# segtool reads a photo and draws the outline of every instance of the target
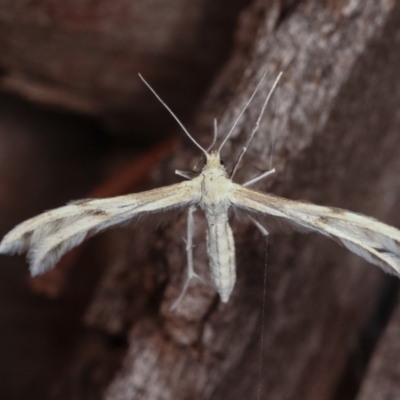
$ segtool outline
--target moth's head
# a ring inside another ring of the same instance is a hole
[[[204,168],[211,169],[220,169],[224,171],[225,172],[224,162],[221,159],[220,155],[218,151],[212,151],[206,155],[206,163]]]

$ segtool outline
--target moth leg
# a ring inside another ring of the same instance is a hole
[[[259,223],[256,219],[249,215],[250,220],[254,223],[255,226],[259,229],[263,236],[268,236],[269,234],[269,233],[265,227]]]
[[[276,172],[275,168],[274,168],[270,170],[265,172],[259,176],[250,180],[243,184],[242,186],[246,187],[251,185],[266,177],[267,177],[272,174]]]
[[[197,278],[201,280],[201,277],[196,274],[194,270],[193,261],[193,243],[194,221],[193,214],[196,209],[196,206],[191,206],[188,211],[187,230],[187,239],[185,240],[186,244],[187,258],[187,278],[184,285],[182,290],[178,298],[174,302],[171,307],[171,310],[175,310],[178,306],[183,298],[189,286],[190,282],[192,278]]]
[[[175,174],[189,180],[191,180],[196,176],[191,172],[189,171],[175,170]]]

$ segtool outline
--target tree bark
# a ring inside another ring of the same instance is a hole
[[[400,394],[399,375],[400,375],[398,359],[400,354],[398,341],[399,331],[399,308],[398,305],[384,333],[381,337],[378,345],[374,353],[361,387],[360,392],[357,397],[357,400],[361,400],[380,399],[385,400],[398,398]]]

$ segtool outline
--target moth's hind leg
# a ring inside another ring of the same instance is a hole
[[[269,234],[269,233],[265,227],[256,220],[256,219],[249,215],[250,220],[253,222],[255,226],[259,229],[263,236],[268,236]]]
[[[275,168],[272,169],[263,173],[257,177],[254,178],[249,181],[245,182],[243,185],[244,187],[249,186],[271,175],[276,172]],[[248,216],[255,226],[259,229],[263,236],[268,236],[269,234],[268,230],[261,224],[253,217],[253,216],[249,215]]]
[[[189,286],[190,282],[192,278],[197,278],[201,280],[201,277],[196,274],[194,270],[193,261],[193,241],[194,225],[194,221],[193,214],[196,209],[196,206],[191,206],[188,211],[187,230],[186,246],[187,258],[187,278],[181,292],[179,296],[171,306],[171,311],[177,308],[184,296]]]

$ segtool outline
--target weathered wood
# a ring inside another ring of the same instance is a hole
[[[375,399],[386,400],[399,398],[400,394],[400,382],[399,384],[400,370],[399,360],[400,352],[399,340],[400,326],[400,309],[398,306],[384,334],[381,337],[368,369],[367,373],[364,378],[357,400],[371,400]]]
[[[185,255],[183,241],[185,222],[185,217],[156,233],[141,229],[139,234],[113,233],[108,240],[114,250],[109,268],[86,315],[86,323],[110,334],[128,336],[128,349],[104,396],[108,399],[233,399],[256,398],[260,385],[261,396],[270,399],[333,399],[340,390],[342,399],[351,394],[343,385],[351,352],[367,325],[379,299],[384,278],[381,272],[325,239],[297,234],[270,236],[266,260],[264,242],[257,230],[246,223],[235,224],[238,265],[238,281],[231,300],[226,306],[219,303],[215,291],[202,282],[194,282],[176,313],[170,312],[169,307],[178,295],[184,279]],[[341,207],[371,215],[395,225],[400,225],[396,199],[400,193],[398,182],[397,110],[398,94],[392,87],[398,80],[398,52],[394,32],[400,13],[398,3],[391,1],[341,1],[315,2],[310,0],[288,7],[281,14],[271,7],[266,13],[261,2],[247,10],[237,35],[237,50],[215,84],[199,113],[192,131],[204,146],[211,140],[212,119],[218,116],[221,132],[227,132],[264,71],[267,70],[270,84],[280,69],[286,70],[274,107],[268,111],[236,180],[242,181],[269,167],[271,150],[277,174],[259,187],[288,197]],[[231,165],[252,128],[261,104],[270,86],[266,85],[256,97],[232,140],[224,152]],[[182,149],[170,163],[155,173],[154,185],[171,183],[173,168],[183,168],[194,161],[192,149]],[[203,224],[199,217],[197,225],[196,269],[207,281],[208,267],[204,249]],[[262,317],[264,321],[261,373],[260,368],[260,334]],[[262,283],[265,262],[267,266],[267,287]],[[77,354],[76,363],[81,365],[84,355]],[[82,390],[86,382],[73,382]]]

